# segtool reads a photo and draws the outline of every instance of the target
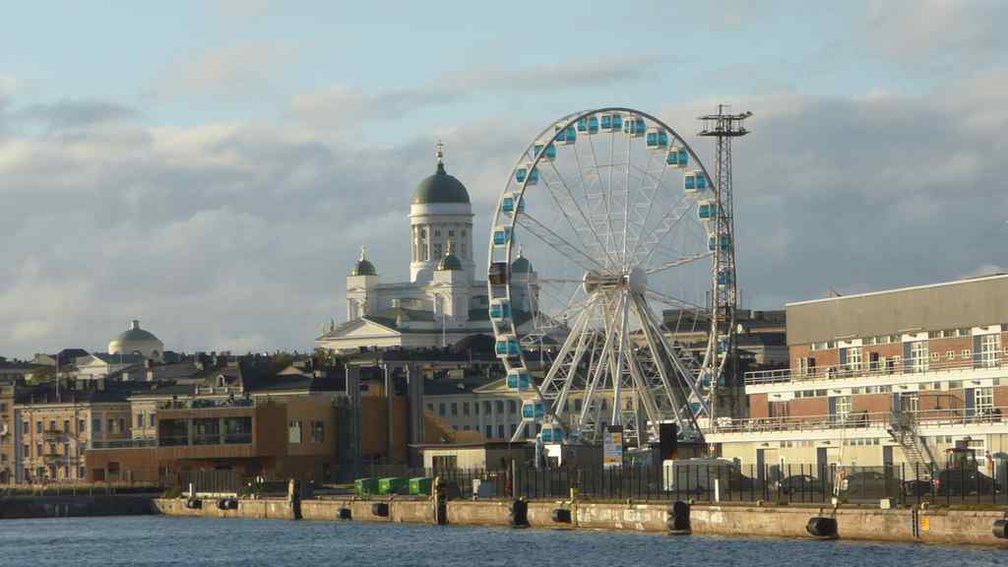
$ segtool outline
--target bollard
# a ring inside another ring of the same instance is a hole
[[[1008,520],[996,520],[993,524],[992,528],[992,532],[995,537],[1002,539],[1008,539]]]
[[[676,501],[667,509],[667,518],[666,522],[669,534],[674,535],[687,535],[691,533],[690,516],[690,505],[681,501]]]
[[[527,502],[522,499],[512,500],[509,506],[509,522],[512,527],[528,527],[527,514]]]
[[[238,503],[237,499],[231,498],[220,498],[217,502],[217,508],[221,510],[236,510],[238,507]]]
[[[812,517],[808,522],[806,528],[809,534],[818,538],[829,539],[837,538],[837,522],[835,518],[821,517]]]

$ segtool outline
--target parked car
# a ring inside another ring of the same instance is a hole
[[[892,476],[878,471],[866,470],[852,473],[848,475],[840,481],[840,490],[849,498],[883,498],[889,495],[895,495],[899,488],[899,481]]]
[[[831,483],[806,474],[799,474],[790,476],[777,481],[773,485],[773,490],[778,491],[783,494],[828,494],[832,492],[832,488]]]
[[[933,489],[934,485],[933,481],[925,480],[918,480],[908,480],[903,483],[904,494],[911,496],[922,496],[930,494]]]

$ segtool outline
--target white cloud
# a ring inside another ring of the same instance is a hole
[[[149,94],[161,100],[185,95],[211,94],[218,95],[247,95],[261,91],[269,86],[275,78],[274,73],[283,66],[297,60],[298,48],[293,42],[281,41],[246,41],[210,49],[194,51],[176,60],[166,76],[160,78],[149,88]]]

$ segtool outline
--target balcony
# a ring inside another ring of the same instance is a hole
[[[893,415],[889,410],[882,412],[851,412],[846,415],[813,415],[772,417],[764,418],[720,419],[708,431],[715,433],[754,433],[806,431],[815,430],[884,428],[890,425]],[[1008,424],[1008,405],[995,407],[939,409],[915,411],[903,411],[899,415],[921,427]]]
[[[897,365],[888,365],[883,361],[855,364],[815,367],[804,369],[784,369],[749,372],[745,373],[745,385],[749,386],[820,381],[832,381],[863,378],[910,377],[919,378],[923,381],[938,379],[954,372],[965,373],[1003,369],[1008,370],[1008,357],[1000,355],[994,356],[985,356],[978,354],[966,359],[912,361],[908,363],[904,361]]]
[[[157,440],[152,438],[146,438],[142,439],[139,438],[135,439],[96,440],[89,443],[89,449],[113,449],[130,448],[153,447],[158,445]]]

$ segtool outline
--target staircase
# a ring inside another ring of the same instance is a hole
[[[908,463],[914,471],[919,471],[920,477],[916,480],[930,481],[934,464],[934,459],[927,445],[923,443],[917,431],[916,422],[912,414],[898,411],[893,411],[890,416],[890,420],[886,430],[890,435],[900,446]]]

